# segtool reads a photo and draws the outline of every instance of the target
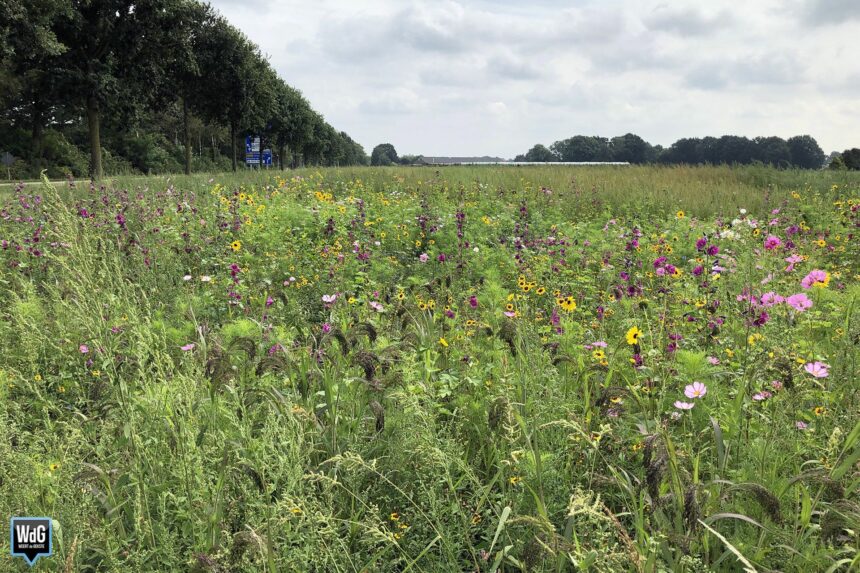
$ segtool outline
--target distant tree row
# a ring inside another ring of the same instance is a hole
[[[257,46],[208,5],[194,0],[1,0],[0,5],[0,151],[9,151],[22,158],[31,173],[47,167],[55,171],[87,171],[98,179],[107,165],[110,171],[165,171],[238,167],[244,160],[244,136],[262,133],[265,145],[275,150],[282,166],[298,162],[323,165],[367,164],[368,158],[360,145],[325,121],[299,92],[279,78]]]
[[[620,161],[637,164],[648,163],[679,164],[745,164],[760,163],[781,167],[794,167],[816,169],[825,166],[825,154],[814,139],[808,135],[795,136],[787,140],[777,137],[757,137],[753,139],[740,136],[730,136],[680,139],[668,148],[652,145],[637,135],[629,133],[611,139],[603,137],[578,135],[554,143],[548,147],[540,144],[533,146],[526,154],[516,156],[515,161],[555,162]]]

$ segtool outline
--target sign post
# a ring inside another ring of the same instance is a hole
[[[245,160],[246,166],[250,167],[255,165],[259,166],[261,162],[260,147],[260,136],[246,136],[246,147]]]

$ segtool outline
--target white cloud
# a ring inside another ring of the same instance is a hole
[[[668,145],[679,137],[727,134],[756,135],[811,133],[827,151],[857,145],[860,117],[852,111],[857,94],[860,63],[853,55],[860,24],[856,0],[750,0],[742,4],[728,0],[714,0],[706,4],[693,0],[581,0],[576,3],[542,0],[525,3],[511,0],[319,0],[313,4],[294,0],[213,0],[213,5],[257,43],[286,81],[298,88],[329,121],[369,149],[388,140],[402,153],[437,155],[495,155],[512,157],[539,141],[546,144],[579,133],[613,136],[633,131],[653,143]]]

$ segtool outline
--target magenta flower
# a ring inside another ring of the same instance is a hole
[[[810,272],[801,282],[801,286],[805,289],[809,289],[815,286],[826,286],[829,282],[830,277],[826,271],[815,269]]]
[[[472,294],[469,299],[469,303],[471,307],[473,309],[478,307],[478,300],[476,296]]]
[[[798,312],[803,312],[813,306],[813,301],[807,297],[806,293],[800,293],[787,297],[784,301]]]
[[[830,365],[817,361],[811,363],[807,363],[804,367],[805,371],[810,374],[814,377],[819,378],[824,378],[828,377]]]
[[[707,388],[704,383],[697,381],[692,384],[685,386],[685,395],[687,398],[694,399],[703,397],[707,392]]]
[[[180,347],[182,351],[190,351],[194,349],[195,348],[195,344],[194,343],[190,343]]]
[[[779,247],[783,242],[777,237],[773,235],[769,235],[764,241],[764,245],[765,249],[769,250],[773,250]]]
[[[331,331],[332,327],[332,325],[331,324],[326,322],[322,325],[322,329],[323,333],[328,333]]]
[[[783,297],[772,291],[762,294],[760,301],[763,307],[771,307],[777,304],[785,302],[785,300]]]
[[[693,403],[686,402],[680,401],[675,401],[674,404],[675,407],[680,410],[689,410],[693,408],[695,404]]]

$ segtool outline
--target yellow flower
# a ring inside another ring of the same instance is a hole
[[[636,326],[633,326],[627,331],[626,336],[626,341],[628,345],[634,345],[638,344],[640,336],[642,335],[642,331]]]
[[[565,297],[561,297],[557,298],[557,304],[562,307],[563,310],[570,312],[576,310],[577,306],[575,299],[569,295]]]
[[[601,349],[597,349],[592,352],[592,354],[593,358],[597,360],[601,360],[605,358],[605,352]]]
[[[678,212],[677,210],[676,216],[678,219],[682,219],[685,217],[685,213],[683,210],[679,210]]]
[[[40,374],[36,374],[34,377],[34,380],[38,382],[42,380],[42,378]]]
[[[237,240],[232,242],[230,246],[233,251],[236,252],[240,251],[242,247],[242,243]]]
[[[515,486],[519,484],[522,480],[523,479],[519,476],[513,476],[509,478],[509,482],[510,484]]]
[[[816,416],[821,416],[825,414],[826,413],[826,409],[824,407],[818,406],[816,407],[815,407],[813,411]]]
[[[400,517],[400,514],[397,512],[392,512],[390,515],[389,519],[394,522],[395,522],[399,521]]]
[[[443,347],[447,348],[448,347],[448,343],[445,338],[441,337],[439,339],[439,344]]]
[[[303,514],[303,510],[299,507],[294,507],[290,510],[292,514],[297,515],[301,515]]]
[[[61,466],[61,464],[55,462],[50,464],[49,464],[48,468],[51,473],[52,473],[58,470]]]
[[[546,290],[545,287],[541,287],[543,286],[536,288],[536,294],[541,295],[545,294]]]

